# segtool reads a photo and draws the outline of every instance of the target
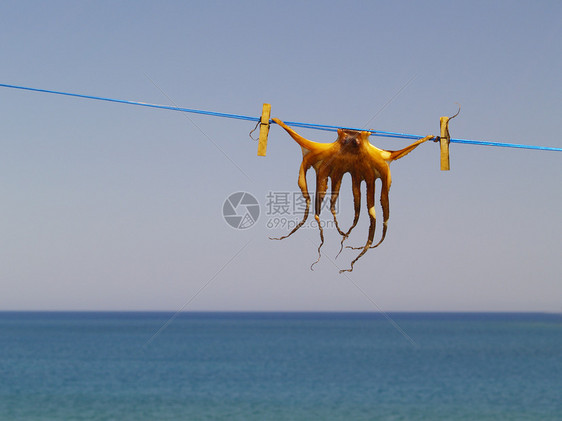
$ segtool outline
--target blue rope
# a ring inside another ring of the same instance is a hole
[[[34,88],[12,85],[4,84],[0,84],[0,87],[12,88],[30,91],[54,94],[89,99],[119,103],[142,106],[146,107],[177,111],[207,115],[252,121],[259,121],[260,118],[244,116],[243,115],[231,114],[208,111],[184,108],[140,102],[127,100],[114,99],[110,98],[63,92],[57,91]]]
[[[149,103],[95,96],[57,91],[5,84],[0,84],[1,87],[68,96],[86,99],[88,99],[141,106],[159,109],[178,111],[182,112],[236,119],[257,122],[261,121],[260,117],[255,117],[201,110],[165,105],[153,104]],[[562,151],[562,148],[495,142],[451,138],[449,142],[453,143],[479,145],[527,149],[551,151]],[[286,121],[285,123],[290,126],[304,128],[327,131],[336,131],[339,129],[346,129],[358,131],[362,131],[362,129],[347,127],[296,122]],[[402,133],[366,129],[375,136],[417,140],[424,136]]]

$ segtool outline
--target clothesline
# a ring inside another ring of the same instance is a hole
[[[260,117],[255,117],[237,114],[233,114],[179,107],[170,105],[164,105],[128,100],[119,99],[58,91],[6,84],[0,84],[0,87],[67,96],[109,102],[140,106],[159,109],[170,110],[211,116],[243,120],[256,122],[260,121]],[[361,131],[365,130],[370,132],[373,136],[408,139],[419,139],[423,137],[419,135],[370,129],[360,129],[349,127],[285,121],[287,125],[295,127],[327,131],[336,131],[339,129],[347,129]],[[531,145],[475,140],[450,138],[450,142],[454,143],[514,148],[551,151],[562,151],[562,148],[554,147]],[[271,119],[269,123],[274,123]]]

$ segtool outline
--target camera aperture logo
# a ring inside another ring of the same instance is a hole
[[[256,198],[252,194],[245,192],[237,192],[230,195],[225,201],[223,205],[223,216],[225,221],[233,228],[243,230],[250,228],[257,222],[260,214],[260,206]]]

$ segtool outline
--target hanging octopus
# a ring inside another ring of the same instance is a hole
[[[306,175],[311,166],[316,172],[315,217],[320,233],[320,244],[318,248],[318,259],[311,265],[311,269],[320,259],[324,236],[323,229],[320,222],[320,213],[328,186],[328,178],[330,178],[331,190],[330,208],[338,233],[342,236],[340,253],[346,240],[359,221],[361,201],[361,182],[366,181],[366,200],[370,222],[367,240],[363,247],[348,247],[352,249],[361,250],[351,263],[349,269],[340,270],[340,273],[353,270],[354,264],[370,249],[378,246],[385,240],[389,216],[389,191],[391,184],[391,177],[389,163],[406,155],[422,143],[435,138],[432,136],[427,136],[398,151],[389,151],[380,149],[372,145],[369,141],[370,132],[339,129],[337,139],[332,143],[319,143],[305,139],[280,120],[273,117],[273,121],[285,129],[288,133],[302,148],[303,158],[299,173],[298,184],[306,203],[306,207],[303,218],[287,235],[272,239],[281,240],[290,236],[303,226],[308,218],[311,200],[307,184]],[[354,219],[349,229],[345,232],[341,230],[336,216],[336,204],[344,173],[350,173],[351,177],[354,202]],[[381,179],[382,186],[380,199],[383,212],[383,229],[381,239],[373,246],[376,223],[375,206],[375,179]]]

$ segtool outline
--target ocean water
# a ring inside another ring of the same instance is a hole
[[[0,312],[0,420],[436,420],[562,420],[562,316],[543,314],[456,314],[395,313],[390,315],[407,337],[382,315],[374,313],[184,313],[171,320],[169,313],[34,313]]]

